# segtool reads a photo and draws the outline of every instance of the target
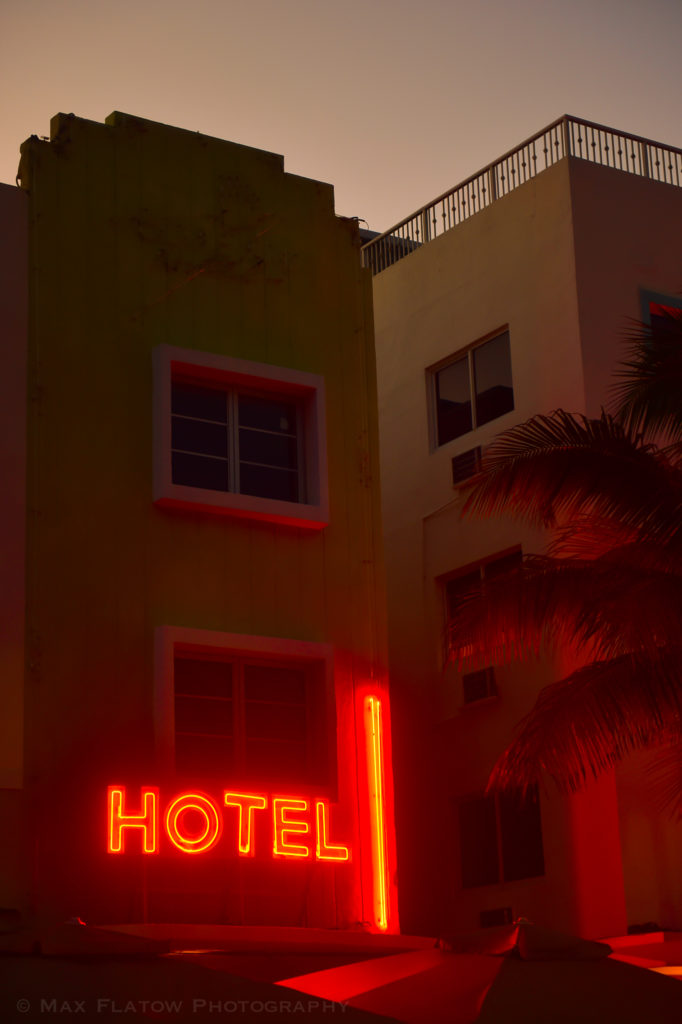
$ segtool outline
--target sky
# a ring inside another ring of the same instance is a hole
[[[682,148],[682,0],[228,0],[0,0],[0,181],[14,184],[21,142],[31,134],[48,136],[50,117],[59,111],[101,121],[115,109],[285,155],[285,170],[334,184],[337,214],[362,218],[373,230],[385,230],[566,112]]]

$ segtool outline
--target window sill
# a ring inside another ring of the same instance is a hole
[[[328,517],[319,506],[288,502],[226,492],[218,492],[192,487],[171,484],[166,485],[165,493],[155,497],[155,504],[160,507],[193,510],[254,520],[271,522],[287,526],[314,529],[322,529],[328,525]]]

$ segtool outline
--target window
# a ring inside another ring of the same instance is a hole
[[[542,876],[545,872],[540,809],[537,789],[533,789],[525,799],[511,793],[489,796],[479,795],[463,799],[459,804],[459,819],[462,887],[469,888]]]
[[[432,402],[434,413],[434,447],[440,446],[507,413],[514,409],[509,332],[505,331],[445,364],[431,370],[430,375],[433,385]]]
[[[170,775],[175,772],[183,783],[207,787],[214,780],[232,784],[321,786],[328,792],[336,786],[336,709],[333,648],[323,643],[161,625],[155,632],[155,705],[156,751],[159,768]]]
[[[651,301],[648,307],[651,332],[653,338],[662,342],[669,340],[674,345],[679,338],[679,325],[682,320],[682,307],[675,305],[665,304]]]
[[[305,784],[323,781],[323,767],[320,763],[317,732],[324,719],[322,700],[324,692],[318,667],[294,662],[277,664],[248,657],[225,660],[210,656],[202,657],[193,652],[176,654],[174,664],[175,769],[179,775],[189,778],[247,779],[253,783]]]
[[[274,396],[203,386],[182,379],[171,382],[171,471],[173,483],[192,487],[233,492],[293,502],[304,500],[301,473],[301,439],[299,402]]]
[[[446,625],[455,617],[458,606],[470,592],[475,591],[483,580],[492,579],[518,568],[522,559],[522,553],[520,549],[501,556],[498,556],[445,580],[444,586]],[[498,692],[494,667],[488,667],[462,675],[463,698],[465,704],[471,704],[492,697],[497,696]]]
[[[322,378],[311,374],[160,345],[155,352],[155,501],[162,505],[196,507],[299,526],[323,527],[328,520],[328,508],[324,424],[324,391]]]

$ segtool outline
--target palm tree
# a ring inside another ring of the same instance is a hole
[[[663,311],[654,326],[640,324],[630,332],[630,352],[615,385],[616,411],[593,419],[561,411],[535,417],[498,436],[485,455],[482,477],[465,504],[464,515],[506,515],[553,531],[547,555],[526,556],[518,571],[486,581],[460,601],[448,630],[451,654],[460,665],[527,657],[548,645],[572,644],[580,650],[584,666],[545,688],[492,772],[491,787],[528,789],[547,774],[564,790],[574,790],[630,752],[656,742],[667,742],[666,779],[669,799],[682,797],[682,454],[682,310]]]

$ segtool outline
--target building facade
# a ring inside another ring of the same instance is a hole
[[[682,928],[682,890],[677,866],[682,850],[680,826],[657,810],[646,787],[642,758],[633,758],[574,797],[561,797],[548,785],[531,805],[483,795],[491,767],[545,684],[567,673],[581,652],[562,652],[553,660],[499,666],[460,677],[443,654],[448,608],[472,580],[501,571],[523,553],[543,552],[547,538],[508,520],[461,520],[461,509],[484,448],[497,433],[534,415],[558,409],[598,416],[609,395],[629,319],[648,320],[656,304],[681,305],[682,161],[681,151],[565,117],[364,247],[365,261],[373,270],[394,740],[402,755],[395,765],[402,919],[406,930],[467,929],[523,917],[585,936],[609,936],[652,921],[666,928]]]
[[[378,483],[378,446],[370,274],[361,267],[356,223],[335,216],[331,186],[285,173],[281,157],[115,112],[102,124],[65,114],[53,118],[49,141],[32,137],[23,145],[17,188],[3,185],[3,470],[7,485],[3,529],[3,684],[1,814],[15,840],[3,845],[0,904],[26,920],[82,918],[89,923],[170,922],[285,925],[397,932],[384,586]]]

